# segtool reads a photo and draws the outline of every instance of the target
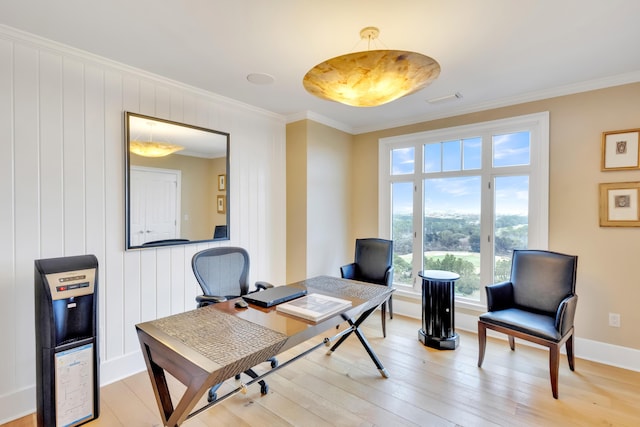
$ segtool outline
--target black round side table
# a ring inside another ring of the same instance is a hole
[[[454,291],[455,281],[460,278],[459,274],[447,271],[437,270],[426,270],[419,273],[422,280],[422,328],[419,332],[419,339],[424,345],[441,350],[445,349],[453,350],[459,345],[459,336],[455,331],[455,318],[454,307],[455,295]]]

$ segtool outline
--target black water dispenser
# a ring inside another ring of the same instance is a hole
[[[99,375],[97,321],[98,262],[94,255],[35,260],[35,300],[37,421],[39,427],[71,427],[80,425],[99,417]]]

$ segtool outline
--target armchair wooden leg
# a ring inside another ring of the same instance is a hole
[[[483,362],[484,357],[486,348],[486,326],[482,323],[478,321],[478,330],[479,350],[478,363],[478,367],[481,367]]]
[[[516,350],[515,349],[515,338],[513,336],[509,335],[508,336],[509,345],[512,351]]]
[[[560,346],[556,344],[550,347],[549,365],[551,386],[554,399],[558,399],[558,384],[559,364]]]
[[[574,337],[572,333],[571,335],[566,342],[566,349],[569,366],[571,371],[575,371],[574,350],[573,352]]]
[[[390,319],[393,319],[393,306],[392,301],[393,295],[391,295],[388,300],[388,306],[390,315]]]
[[[381,311],[382,325],[383,337],[387,338],[386,337],[386,302],[384,302],[381,306]]]

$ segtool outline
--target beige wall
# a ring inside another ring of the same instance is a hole
[[[336,129],[312,121],[308,123],[307,210],[307,278],[323,274],[338,275],[340,266],[353,261],[353,244],[343,238],[351,234],[349,223],[344,220],[351,217],[351,200],[352,188],[350,175],[352,136]]]
[[[181,170],[181,200],[180,237],[192,240],[203,240],[213,237],[213,231],[216,225],[226,224],[226,215],[217,213],[217,194],[226,195],[226,192],[218,191],[217,182],[217,175],[226,172],[226,159],[207,159],[176,154],[159,158],[146,158],[131,153],[131,165],[177,170]],[[202,177],[208,177],[204,181]]]
[[[339,275],[339,267],[352,259],[352,246],[346,237],[352,235],[347,218],[351,218],[351,152],[352,136],[336,129],[311,121],[304,120],[287,125],[287,281],[290,282],[318,275]]]
[[[307,189],[307,127],[308,121],[299,121],[286,126],[286,174],[287,178],[286,191],[287,196],[286,201],[287,223],[286,228],[287,234],[286,241],[287,245],[286,282],[290,283],[307,278],[306,271],[307,238],[306,234],[307,222],[307,205],[306,201]]]
[[[616,87],[550,99],[354,136],[353,141],[353,207],[351,221],[353,233],[351,238],[376,234],[378,226],[378,142],[379,138],[511,117],[545,111],[550,112],[550,179],[549,246],[551,250],[579,255],[577,287],[579,302],[576,317],[576,333],[578,337],[640,350],[640,335],[637,330],[640,319],[640,312],[637,308],[640,298],[640,280],[638,266],[640,255],[640,228],[604,228],[599,226],[598,209],[598,183],[607,182],[640,181],[640,171],[600,172],[601,138],[604,131],[640,128],[640,83]],[[621,313],[621,328],[613,328],[608,326],[608,312]]]
[[[211,195],[210,200],[208,220],[209,220],[207,231],[213,233],[216,225],[225,225],[227,221],[227,216],[226,211],[229,207],[228,189],[229,187],[227,169],[227,159],[223,157],[209,160],[209,175],[210,179],[209,184],[211,189],[209,193]],[[217,198],[218,194],[225,197],[225,213],[218,213]],[[225,174],[225,190],[218,190],[218,175]]]

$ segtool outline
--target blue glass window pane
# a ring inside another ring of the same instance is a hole
[[[462,157],[461,152],[461,140],[455,141],[442,142],[443,156],[443,162],[442,171],[457,171],[461,170],[461,161]]]
[[[414,147],[407,147],[405,148],[395,149],[391,151],[391,163],[392,161],[391,174],[396,175],[410,174],[414,173],[415,157],[415,151]]]
[[[473,170],[480,169],[482,165],[481,159],[482,143],[482,137],[474,137],[476,138],[464,139],[463,142],[463,170]]]
[[[441,143],[436,143],[434,144],[424,144],[424,173],[435,173],[441,171]]]
[[[530,165],[530,133],[527,131],[522,132],[493,136],[493,166],[498,167]]]

